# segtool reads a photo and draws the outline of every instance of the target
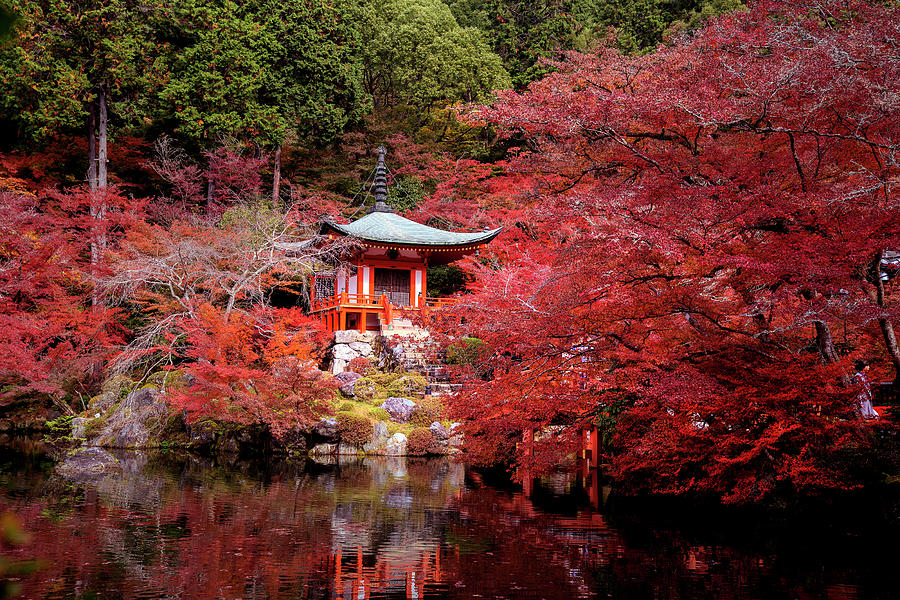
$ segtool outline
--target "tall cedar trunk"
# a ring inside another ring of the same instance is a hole
[[[98,239],[99,249],[101,253],[105,252],[107,243],[106,226],[105,222],[107,209],[105,195],[108,184],[107,166],[108,156],[107,137],[108,117],[105,87],[101,85],[98,96],[98,129],[97,184],[101,197],[98,207],[97,217],[100,221],[100,229]]]
[[[93,192],[97,186],[96,126],[95,117],[95,106],[91,102],[88,107],[87,131],[88,149],[88,160],[87,179],[89,190]]]
[[[273,178],[272,198],[274,206],[280,206],[280,191],[281,169],[281,154],[282,150],[280,144],[275,151],[274,161]]]
[[[900,350],[892,323],[886,316],[877,318],[884,342],[895,370],[894,383],[900,385]],[[885,309],[885,291],[882,276],[881,265],[883,257],[883,251],[879,251],[874,258],[867,272],[867,278],[874,288],[866,290],[871,299],[878,307]]]
[[[814,325],[816,333],[816,346],[825,364],[835,364],[840,360],[836,350],[830,328],[827,322],[823,320],[815,320]],[[845,387],[849,387],[851,383],[850,379],[843,369],[840,373],[840,378],[842,383]],[[810,300],[815,296],[810,290],[804,290],[800,293],[805,299]]]
[[[97,219],[98,209],[96,195],[97,183],[96,128],[95,109],[95,105],[92,101],[88,107],[87,131],[88,145],[88,160],[87,179],[90,195],[90,213],[92,220]],[[90,241],[91,263],[95,267],[99,262],[99,249],[97,236],[96,223],[94,222]]]

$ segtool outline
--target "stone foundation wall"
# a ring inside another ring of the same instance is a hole
[[[374,362],[376,358],[376,342],[378,334],[374,332],[361,333],[354,330],[335,331],[335,339],[334,344],[330,350],[330,372],[335,375],[344,371],[351,360],[355,358],[366,358]]]

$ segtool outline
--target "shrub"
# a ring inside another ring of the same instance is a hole
[[[416,373],[407,373],[396,377],[387,383],[387,391],[389,396],[404,397],[410,397],[423,396],[427,385],[427,381],[425,377]]]
[[[380,373],[369,370],[369,374],[360,379],[355,383],[354,390],[356,399],[363,402],[379,405],[387,398],[392,396],[399,397],[419,397],[423,395],[427,382],[423,376],[415,373],[398,374],[394,373]]]
[[[464,337],[451,343],[448,347],[446,353],[446,360],[448,364],[457,365],[474,365],[480,361],[484,354],[488,351],[487,344],[480,339],[475,337]]]
[[[439,398],[431,396],[420,400],[412,410],[409,422],[414,425],[420,427],[427,427],[436,421],[442,421],[444,417],[444,408]]]
[[[338,410],[342,412],[352,412],[354,407],[353,403],[349,401],[344,401],[346,402],[342,402],[338,407]]]
[[[342,441],[352,445],[361,446],[371,440],[373,429],[373,422],[366,418],[351,413],[341,412],[336,416],[339,423],[338,433]]]
[[[364,375],[372,366],[371,361],[367,358],[363,357],[358,357],[351,359],[345,370]]]
[[[407,437],[407,453],[411,455],[422,455],[434,453],[435,449],[434,438],[429,428],[416,428],[411,431]]]

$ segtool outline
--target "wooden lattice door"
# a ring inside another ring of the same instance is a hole
[[[396,306],[408,306],[410,303],[410,270],[394,269],[386,269],[374,268],[374,292],[376,296],[387,295],[388,299]]]
[[[317,299],[333,297],[335,295],[336,283],[336,278],[332,275],[316,275],[315,280],[315,298]]]

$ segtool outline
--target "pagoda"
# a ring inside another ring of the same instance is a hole
[[[345,236],[353,240],[355,250],[345,258],[345,268],[313,274],[310,313],[320,318],[330,331],[344,330],[373,331],[391,328],[394,308],[420,309],[448,304],[453,300],[429,297],[427,293],[427,268],[431,265],[449,264],[484,246],[496,237],[503,228],[471,233],[445,231],[407,219],[395,213],[387,203],[387,171],[384,161],[386,150],[379,146],[374,181],[374,205],[364,217],[345,225],[323,220],[319,234],[332,240]]]

